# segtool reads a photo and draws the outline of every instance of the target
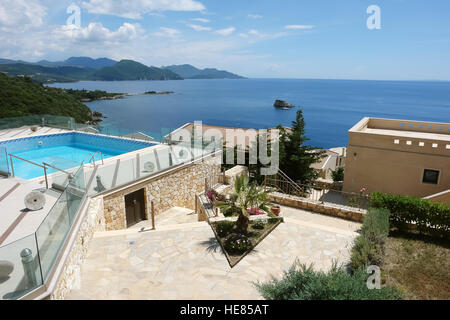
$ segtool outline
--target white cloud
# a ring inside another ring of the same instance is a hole
[[[255,42],[261,40],[276,39],[287,35],[287,33],[285,32],[280,32],[272,34],[261,33],[260,31],[255,29],[251,29],[246,33],[240,33],[239,36],[251,40],[248,42]]]
[[[285,29],[292,30],[306,30],[314,28],[314,26],[310,25],[287,25],[286,24]]]
[[[88,13],[113,15],[116,16],[133,19],[142,19],[142,15],[147,14],[153,11],[202,11],[206,9],[204,5],[201,2],[193,0],[136,0],[132,1],[126,0],[90,0],[82,2],[82,6],[90,12]]]
[[[188,24],[187,26],[195,30],[196,31],[209,31],[212,29],[209,27],[205,27],[200,25]]]
[[[248,14],[248,18],[255,19],[261,19],[264,17],[258,14]]]
[[[153,34],[154,35],[160,37],[170,37],[168,38],[174,37],[182,33],[179,30],[171,28],[164,27],[160,27],[160,31]]]
[[[193,18],[189,20],[194,21],[205,23],[209,23],[210,21],[209,19],[201,18]]]
[[[37,0],[18,0],[10,1],[0,0],[0,30],[6,32],[24,31],[32,27],[34,28],[42,26],[47,12],[47,8],[39,3]]]
[[[223,36],[227,36],[230,35],[236,30],[235,27],[228,27],[230,28],[220,29],[215,31],[215,33]]]
[[[53,31],[53,33],[60,41],[65,39],[80,42],[94,42],[98,43],[111,42],[125,42],[134,39],[137,35],[139,26],[136,24],[125,23],[115,31],[112,31],[105,27],[100,22],[90,23],[86,28],[78,28],[72,25],[64,25]]]

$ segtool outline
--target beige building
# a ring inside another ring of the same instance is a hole
[[[260,129],[246,128],[221,126],[191,123],[188,123],[173,131],[164,137],[168,143],[175,143],[182,142],[194,136],[194,133],[203,137],[204,141],[208,141],[217,140],[219,136],[222,141],[226,143],[227,147],[233,147],[238,146],[238,148],[244,150],[250,147],[254,142],[255,144]],[[267,128],[268,139],[272,139],[271,130],[276,130],[276,128]],[[285,130],[290,130],[290,128],[285,128]]]
[[[450,123],[423,122],[419,121],[399,120],[372,118],[364,118],[349,130],[349,142],[345,167],[344,192],[358,192],[364,187],[369,193],[377,191],[419,197],[429,197],[433,195],[440,194],[450,189]]]
[[[328,180],[332,180],[332,171],[337,170],[335,169],[339,167],[339,154],[333,151],[329,150],[324,150],[324,157],[318,162],[311,165],[310,167],[313,168],[318,171],[319,175],[320,178]]]

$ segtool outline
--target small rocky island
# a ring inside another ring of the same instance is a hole
[[[161,92],[153,91],[148,91],[143,94],[150,95],[157,95],[172,94],[175,92],[171,91],[159,91]]]
[[[295,106],[283,100],[275,100],[274,105],[274,107],[286,110],[287,109],[293,108]]]

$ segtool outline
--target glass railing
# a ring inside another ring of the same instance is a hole
[[[53,267],[78,213],[86,193],[83,164],[77,168],[77,169],[64,190],[40,225],[35,233],[26,237],[0,247],[0,299],[17,299],[42,285],[49,275]]]
[[[8,157],[7,152],[5,147],[0,147],[0,174],[4,175],[8,175],[10,174]]]
[[[164,137],[175,129],[164,129],[159,132],[144,130],[137,130],[134,128],[127,128],[117,127],[111,124],[102,123],[96,124],[98,125],[88,124],[76,123],[74,119],[70,117],[50,115],[32,115],[28,116],[4,118],[0,119],[0,130],[18,128],[24,126],[44,126],[60,128],[70,130],[74,130],[91,133],[97,133],[110,136],[123,137],[160,142],[164,141]]]
[[[114,136],[132,138],[144,140],[150,140],[151,137],[153,141],[161,142],[163,139],[163,135],[166,134],[165,131],[161,132],[157,132],[145,130],[137,130],[134,128],[130,129],[130,128],[115,127],[114,125],[108,124],[100,124],[94,128],[101,134],[110,136]]]
[[[39,257],[36,238],[36,234],[32,234],[28,236],[11,243],[5,246],[0,247],[1,267],[0,269],[3,274],[0,275],[0,299],[4,300],[17,299],[43,284]]]
[[[98,166],[92,183],[87,193],[89,196],[124,185],[139,179],[145,178],[172,167],[180,165],[199,159],[208,154],[214,153],[216,151],[221,150],[221,143],[210,143],[207,145],[198,144],[187,142],[189,143],[179,143],[175,145],[161,145],[145,150],[135,152],[128,157],[123,157],[115,161],[107,161],[103,166]],[[90,176],[94,170],[92,167],[87,170],[85,175]]]
[[[31,116],[16,117],[4,118],[0,119],[0,130],[6,129],[17,128],[24,126],[40,125],[45,126],[62,128],[67,129],[73,129],[75,125],[75,121],[72,117],[49,115],[29,115]]]

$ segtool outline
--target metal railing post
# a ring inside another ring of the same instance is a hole
[[[36,269],[35,265],[35,261],[33,257],[33,253],[31,249],[27,248],[24,248],[20,253],[21,261],[23,266],[25,277],[26,288],[29,289],[35,287],[37,284],[35,270]]]
[[[48,183],[47,170],[45,165],[44,167],[44,172],[46,187],[47,190],[48,188]]]
[[[11,169],[12,173],[12,177],[15,177],[14,169],[13,164],[13,162],[11,154],[9,155],[10,157]]]

